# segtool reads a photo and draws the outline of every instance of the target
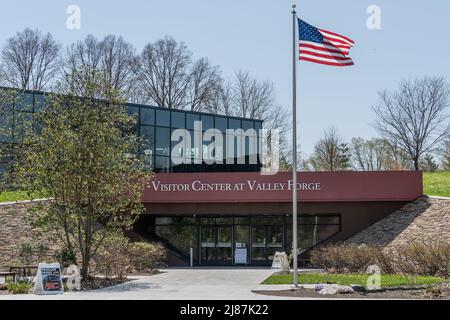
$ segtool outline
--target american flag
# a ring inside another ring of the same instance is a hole
[[[354,64],[352,60],[349,56],[350,48],[354,46],[355,42],[348,38],[341,35],[312,26],[300,19],[298,19],[299,41],[299,59],[302,60],[332,66],[350,66]]]

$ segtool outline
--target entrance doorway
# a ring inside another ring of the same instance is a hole
[[[233,260],[232,255],[233,231],[232,226],[222,226],[224,225],[216,226],[211,225],[209,226],[201,226],[201,240],[200,244],[201,250],[201,264],[206,265],[232,265]]]
[[[194,265],[207,266],[242,266],[249,265],[270,266],[276,251],[286,251],[289,255],[292,242],[292,225],[290,216],[281,215],[277,216],[237,216],[233,217],[203,216],[163,216],[155,218],[155,235],[176,250],[175,252],[185,256],[188,262],[192,249]],[[340,214],[322,215],[300,215],[298,221],[298,245],[300,252],[304,252],[340,232]]]
[[[272,263],[275,252],[279,251],[283,251],[284,245],[284,241],[283,226],[272,225],[252,226],[252,263],[266,265]]]

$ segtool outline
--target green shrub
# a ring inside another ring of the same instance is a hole
[[[401,246],[394,251],[393,254],[398,271],[404,274],[419,275],[427,275],[447,277],[449,276],[450,255],[450,243],[439,241],[441,242],[431,243],[413,242],[405,246]]]
[[[112,233],[106,237],[92,260],[92,268],[95,273],[103,276],[108,279],[116,278],[125,279],[127,274],[131,268],[131,264],[128,253],[130,246],[129,239],[120,233]]]
[[[32,287],[33,286],[29,283],[23,282],[19,282],[15,283],[8,283],[7,285],[8,291],[12,293],[13,294],[25,294],[29,293]]]
[[[162,266],[166,255],[165,247],[160,244],[156,243],[139,242],[135,242],[130,245],[129,253],[129,257],[134,270],[146,272]]]
[[[66,268],[70,266],[72,264],[76,264],[76,257],[74,253],[68,249],[67,248],[63,248],[55,252],[54,257],[60,264],[62,267]]]
[[[376,264],[381,268],[383,273],[390,273],[394,270],[388,258],[387,260],[382,248],[383,247],[375,246],[369,246],[363,245],[359,246],[353,245],[328,245],[312,250],[310,259],[312,263],[317,265],[331,273],[365,273],[368,266]]]
[[[356,273],[365,273],[369,265],[376,265],[380,267],[382,273],[387,274],[422,275],[449,277],[450,253],[450,243],[444,242],[432,243],[412,242],[407,244],[387,249],[380,246],[352,245],[330,245],[317,248],[311,251],[310,259],[311,263],[317,265],[331,273],[343,273],[347,272]]]
[[[4,291],[8,290],[7,285],[5,282],[4,284],[0,284],[0,291]]]

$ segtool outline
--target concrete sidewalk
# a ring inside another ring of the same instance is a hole
[[[193,269],[168,269],[160,270],[164,273],[153,276],[144,276],[120,285],[108,288],[83,292],[69,292],[62,295],[52,296],[38,296],[30,294],[24,295],[0,295],[0,300],[19,300],[26,299],[39,300],[43,299],[56,300],[91,300],[109,300],[113,299],[121,300],[125,299],[140,300],[179,300],[183,299],[194,300],[213,300],[217,299],[226,300],[252,300],[283,299],[283,297],[270,296],[255,294],[251,290],[258,286],[261,282],[273,273],[270,269],[236,268],[222,269],[224,268],[195,268]]]

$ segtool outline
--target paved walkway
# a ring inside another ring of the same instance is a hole
[[[279,299],[279,297],[275,297],[255,294],[250,291],[256,287],[266,278],[272,274],[271,269],[254,269],[242,268],[238,269],[234,268],[224,269],[213,268],[209,269],[197,268],[199,269],[168,269],[162,270],[164,273],[157,275],[140,277],[135,280],[113,287],[85,292],[69,292],[62,295],[52,296],[38,296],[30,294],[24,295],[0,295],[0,300],[9,299],[54,299],[58,300],[63,299],[100,299],[104,300],[113,299],[173,300],[187,299],[200,300],[211,300],[215,299],[232,300],[242,300],[246,299],[250,300]]]

